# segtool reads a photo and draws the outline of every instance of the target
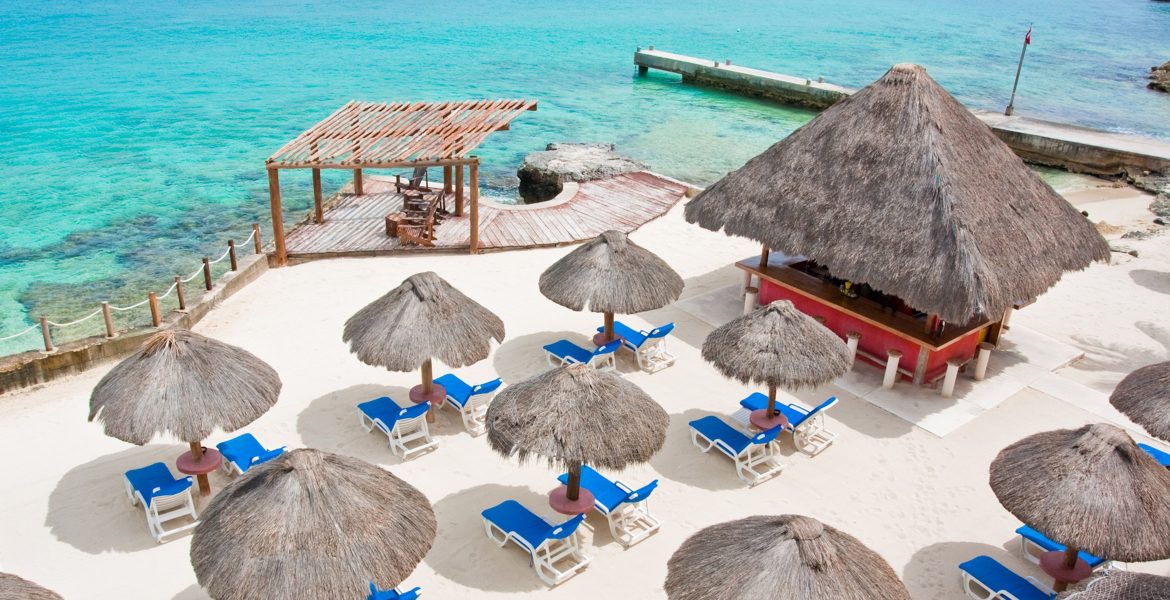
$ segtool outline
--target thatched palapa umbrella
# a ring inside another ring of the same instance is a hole
[[[556,510],[570,514],[584,512],[593,505],[592,495],[580,489],[580,468],[583,463],[616,470],[647,461],[662,447],[669,421],[667,412],[636,385],[610,373],[604,373],[582,363],[554,369],[508,387],[495,398],[489,407],[486,417],[489,445],[505,457],[515,456],[523,463],[539,455],[546,459],[551,468],[568,470],[568,485],[557,489],[550,496],[550,502]]]
[[[767,430],[785,422],[775,408],[776,388],[798,389],[823,385],[846,373],[851,366],[850,353],[846,344],[832,332],[811,317],[797,310],[791,301],[779,300],[729,322],[711,332],[702,345],[702,356],[726,376],[746,384],[766,385],[768,389],[768,404],[766,410],[753,413],[752,424]]]
[[[428,400],[434,405],[445,398],[445,388],[433,383],[432,358],[438,358],[450,367],[458,368],[477,362],[489,356],[491,339],[502,342],[505,334],[504,324],[498,316],[465,295],[433,272],[423,272],[408,277],[402,284],[360,310],[345,323],[343,339],[362,362],[394,371],[412,371],[421,367],[421,384],[410,391],[410,399],[417,404]]]
[[[873,83],[831,107],[781,141],[709,187],[685,206],[686,219],[707,229],[752,239],[789,256],[804,256],[826,267],[836,277],[868,285],[949,322],[965,324],[977,318],[997,322],[1014,303],[1035,298],[1057,282],[1064,272],[1083,269],[1094,261],[1108,261],[1109,247],[1091,223],[1025,165],[994,133],[917,65],[899,63]]]
[[[61,596],[56,593],[34,583],[12,574],[6,573],[0,573],[0,600],[62,600]]]
[[[148,338],[139,350],[122,361],[101,379],[91,394],[89,420],[101,421],[107,435],[138,445],[145,445],[158,434],[169,434],[190,444],[191,452],[180,457],[180,466],[187,465],[197,471],[209,467],[204,473],[214,469],[221,459],[216,451],[204,449],[201,443],[217,429],[230,432],[252,423],[275,404],[282,386],[279,376],[271,366],[244,349],[185,330],[163,330]],[[198,474],[199,486],[204,496],[211,492],[206,474]]]
[[[1163,440],[1170,441],[1170,361],[1139,368],[1125,377],[1110,396],[1110,403],[1136,423],[1145,428],[1150,434]]]
[[[615,313],[632,314],[660,308],[674,302],[682,292],[684,285],[682,278],[661,258],[629,240],[626,234],[615,230],[609,230],[572,251],[545,270],[539,280],[539,288],[542,294],[551,300],[572,310],[604,313],[604,332],[595,338],[595,343],[601,344],[614,340],[613,323]]]
[[[1170,558],[1170,512],[1165,501],[1170,497],[1170,473],[1136,445],[1129,435],[1119,428],[1109,424],[1092,424],[1080,428],[1043,432],[1024,438],[1001,451],[990,466],[990,484],[1001,504],[1016,517],[1067,548],[1065,553],[1048,553],[1040,561],[1045,571],[1056,579],[1056,591],[1062,591],[1070,583],[1083,579],[1089,575],[1088,565],[1076,557],[1079,549],[1104,558],[1125,562],[1142,562]]]
[[[215,600],[241,600],[259,598],[298,598],[365,599],[370,581],[382,588],[395,587],[405,580],[430,549],[438,527],[429,501],[419,490],[380,467],[355,458],[312,449],[296,449],[248,470],[244,475],[224,488],[206,507],[192,537],[190,556],[199,583]]]
[[[909,600],[910,596],[892,568],[882,557],[852,536],[809,517],[797,515],[753,516],[704,528],[687,539],[669,560],[665,589],[670,600],[728,600],[748,598],[782,598],[789,600]]]
[[[1170,599],[1170,578],[1146,573],[1108,569],[1058,595],[1056,600],[1163,600]]]

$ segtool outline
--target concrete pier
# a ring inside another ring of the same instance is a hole
[[[989,110],[973,110],[974,114],[989,126],[1015,153],[1028,162],[1060,168],[1073,172],[1105,176],[1127,175],[1138,176],[1145,172],[1170,173],[1170,142],[1137,136],[1104,131],[1019,116],[1009,117]],[[641,73],[654,69],[682,75],[683,81],[710,86],[785,103],[821,110],[852,94],[855,90],[823,82],[779,74],[716,61],[650,49],[636,50],[634,61]]]

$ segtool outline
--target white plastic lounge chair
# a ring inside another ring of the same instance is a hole
[[[553,368],[571,364],[583,363],[603,371],[608,371],[616,368],[616,363],[614,357],[616,351],[622,344],[621,340],[617,339],[597,348],[591,352],[580,347],[567,340],[563,339],[543,347],[545,351],[549,366]]]
[[[648,373],[653,373],[673,365],[676,361],[676,357],[666,349],[666,337],[674,328],[674,323],[669,323],[648,331],[642,330],[636,330],[616,320],[614,326],[614,333],[622,337],[623,346],[633,352],[640,369]],[[596,330],[600,333],[604,331],[604,327],[600,327]]]
[[[1021,545],[1020,552],[1022,558],[1034,564],[1039,564],[1041,555],[1051,551],[1065,552],[1066,547],[1052,540],[1040,532],[1027,525],[1023,525],[1015,531],[1020,535]],[[1078,551],[1078,558],[1085,561],[1093,570],[1105,568],[1111,565],[1111,561],[1106,560],[1083,551]]]
[[[645,539],[660,529],[661,522],[649,512],[648,498],[658,484],[657,479],[635,491],[617,479],[612,481],[584,464],[581,468],[581,487],[593,494],[595,502],[593,508],[606,517],[612,537],[625,548],[629,547]],[[557,479],[563,484],[568,484],[568,474],[562,474]]]
[[[690,422],[692,443],[706,454],[711,448],[716,448],[735,462],[737,474],[743,481],[753,486],[776,476],[783,470],[784,466],[774,460],[770,445],[775,439],[782,428],[777,427],[750,437],[745,435],[716,416],[709,415]]]
[[[124,481],[128,497],[132,505],[142,505],[149,530],[158,543],[162,543],[164,537],[179,533],[193,528],[197,525],[195,507],[190,491],[193,481],[191,477],[175,479],[166,465],[160,461],[145,467],[124,472]],[[168,529],[163,524],[181,518],[190,518],[190,523]]]
[[[491,400],[502,383],[500,378],[474,386],[468,384],[454,374],[446,374],[434,380],[434,383],[444,386],[446,393],[446,400],[443,405],[450,405],[460,412],[466,430],[474,436],[482,435],[486,430],[486,413]]]
[[[222,468],[228,475],[244,473],[252,466],[265,462],[283,454],[286,448],[282,447],[271,450],[266,449],[251,433],[244,433],[230,440],[217,444],[216,448],[224,457]]]
[[[482,511],[487,536],[502,548],[510,539],[530,554],[532,565],[538,577],[549,586],[554,586],[573,576],[591,562],[592,558],[582,552],[575,532],[584,519],[584,515],[578,515],[559,525],[552,525],[514,500],[507,500],[496,506]]]
[[[360,423],[367,433],[376,428],[384,433],[388,437],[390,450],[405,459],[417,454],[435,449],[439,443],[430,437],[425,417],[430,406],[428,401],[404,409],[388,397],[381,397],[358,405]]]
[[[959,565],[964,592],[971,598],[978,600],[1049,600],[1055,596],[1055,592],[1032,577],[1022,577],[988,556],[978,556]]]
[[[366,600],[417,600],[421,595],[421,588],[415,587],[404,592],[396,588],[385,590],[379,590],[373,582],[369,582],[369,593]]]
[[[833,396],[810,410],[798,404],[790,403],[786,405],[777,402],[776,407],[789,421],[787,428],[793,435],[794,444],[798,451],[814,457],[834,442],[838,435],[824,427],[824,414],[837,403],[838,399]],[[740,404],[749,411],[764,410],[767,406],[767,396],[757,392],[742,400]]]

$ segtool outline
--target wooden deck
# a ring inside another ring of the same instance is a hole
[[[685,184],[647,172],[636,172],[605,180],[581,183],[573,196],[533,205],[507,206],[481,200],[479,210],[480,228],[479,243],[482,250],[520,249],[570,244],[588,240],[609,229],[630,232],[665,213],[686,196],[688,188]],[[308,219],[287,234],[289,260],[301,261],[344,256],[369,256],[424,252],[469,250],[469,218],[449,216],[437,227],[435,247],[405,246],[385,233],[385,215],[401,210],[403,196],[394,191],[393,179],[366,177],[363,195],[340,192],[329,201],[324,210],[325,223],[317,224]],[[448,207],[453,209],[453,201],[448,199]]]

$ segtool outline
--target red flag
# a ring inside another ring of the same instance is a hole
[[[1025,39],[1025,45],[1029,45],[1031,40],[1032,27],[1030,26],[1026,34]]]

